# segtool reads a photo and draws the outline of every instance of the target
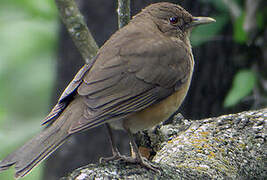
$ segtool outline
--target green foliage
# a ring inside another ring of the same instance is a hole
[[[257,81],[256,76],[256,75],[252,70],[248,70],[240,70],[235,76],[233,81],[233,85],[231,89],[225,99],[224,104],[225,107],[230,107],[235,105],[240,102],[243,98],[249,95],[252,91]]]
[[[11,152],[40,129],[40,124],[45,115],[49,110],[50,98],[54,74],[55,55],[57,44],[57,11],[53,0],[44,0],[40,1],[30,0],[1,0],[0,3],[0,82],[0,144],[0,159],[4,158],[4,156]],[[42,168],[39,167],[26,177],[25,180],[40,179],[41,175],[40,173]],[[13,169],[0,174],[0,179],[11,180],[13,177],[14,170]]]
[[[0,4],[1,6],[1,10],[2,14],[4,14],[6,18],[10,16],[15,16],[19,17],[19,15],[24,15],[22,16],[27,17],[31,16],[37,18],[43,18],[48,19],[53,21],[57,15],[56,7],[53,0],[44,0],[40,1],[32,0],[11,0],[13,1],[7,0],[1,0]],[[18,13],[7,13],[10,11],[15,11]]]
[[[259,29],[264,29],[264,21],[265,23],[264,18],[264,13],[262,12],[258,12],[257,15],[257,24]],[[265,8],[266,10],[267,12],[267,8]],[[267,14],[266,12],[266,16],[267,18]]]
[[[242,44],[245,44],[247,41],[248,40],[247,35],[243,28],[243,26],[245,18],[245,14],[243,11],[242,15],[239,16],[234,23],[233,29],[234,31],[233,35],[235,42]]]
[[[226,5],[227,3],[222,0],[202,0],[202,2],[207,3],[207,2],[213,5],[220,14],[219,17],[220,18],[216,17],[217,22],[213,24],[206,28],[206,26],[201,27],[193,32],[192,38],[194,46],[201,45],[206,39],[210,39],[214,36],[219,33],[221,28],[226,24],[230,24],[232,21],[233,39],[234,43],[239,43],[237,44],[245,45],[249,44],[250,39],[248,34],[243,28],[246,15],[245,1],[241,0],[234,0],[230,2],[235,4],[237,8],[241,11],[241,15],[235,19],[232,17],[230,18],[231,10],[230,4]],[[224,104],[225,107],[231,107],[237,104],[244,98],[251,93],[254,87],[256,86],[257,82],[255,73],[251,70],[241,70],[234,76],[233,86],[228,93],[225,99]],[[258,30],[263,30],[266,25],[264,20],[267,14],[266,7],[260,7],[261,11],[258,11],[256,21],[257,19]],[[213,27],[214,29],[209,28]]]

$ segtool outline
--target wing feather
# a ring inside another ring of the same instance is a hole
[[[179,42],[175,42],[170,39],[166,39],[161,37],[155,38],[143,37],[139,37],[128,44],[122,41],[123,46],[116,46],[121,48],[113,52],[107,49],[112,47],[108,42],[105,46],[107,50],[104,48],[99,51],[99,56],[95,64],[87,75],[83,79],[83,81],[78,88],[78,93],[83,96],[88,108],[85,110],[83,118],[73,124],[69,132],[75,132],[84,128],[93,127],[97,125],[102,124],[111,120],[123,118],[134,112],[140,111],[149,106],[158,102],[167,97],[174,92],[177,85],[181,86],[184,79],[188,78],[187,75],[190,68],[190,59],[184,59],[189,57],[185,56],[186,50]],[[130,48],[134,43],[140,44],[139,48]],[[108,60],[106,57],[112,57]],[[146,46],[141,46],[143,43]]]
[[[126,117],[131,114],[142,110],[156,103],[169,96],[185,82],[188,77],[190,66],[190,61],[189,56],[185,56],[186,50],[183,46],[183,42],[176,42],[169,38],[158,36],[151,32],[151,36],[148,34],[145,35],[137,29],[132,29],[128,26],[130,29],[121,29],[111,37],[99,51],[93,66],[87,67],[78,74],[66,89],[58,102],[64,102],[65,99],[75,92],[78,96],[82,96],[83,101],[87,106],[81,119],[74,121],[69,130],[70,133],[76,132],[86,128],[94,127],[112,120],[121,119]],[[62,111],[57,109],[51,116],[52,117]]]
[[[76,90],[81,83],[82,83],[82,79],[85,75],[90,69],[94,63],[98,56],[97,54],[95,57],[95,58],[92,59],[91,64],[85,64],[78,72],[75,76],[74,78],[69,84],[60,97],[57,103],[51,111],[42,122],[42,125],[45,125],[50,123],[54,121],[63,111],[71,100],[72,95]]]

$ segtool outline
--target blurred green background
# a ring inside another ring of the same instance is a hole
[[[58,22],[57,10],[53,0],[1,0],[0,3],[0,100],[0,160],[2,158],[32,136],[35,133],[40,130],[40,125],[41,121],[49,110],[49,105],[51,102],[51,93],[55,70],[57,44]],[[25,180],[36,179],[40,179],[41,167],[37,167],[29,176],[25,177]],[[0,180],[6,180],[13,179],[14,168],[0,174]]]
[[[1,159],[40,130],[41,121],[48,113],[51,101],[51,97],[55,76],[56,57],[58,46],[58,36],[59,20],[58,13],[53,0],[1,0],[0,3],[0,159]],[[215,18],[217,23],[197,28],[192,35],[192,43],[194,47],[200,46],[207,41],[216,39],[225,26],[231,27],[233,42],[239,45],[241,50],[247,51],[249,43],[257,38],[261,41],[263,32],[266,27],[266,22],[262,21],[267,18],[266,7],[264,11],[258,11],[256,15],[256,30],[248,34],[243,28],[246,12],[244,1],[240,0],[233,0],[234,4],[228,5],[222,0],[201,0],[205,3],[209,3],[216,8],[217,13],[211,16]],[[260,91],[261,96],[260,101],[261,106],[254,106],[257,108],[266,105],[266,92],[264,88],[264,82],[266,83],[265,75],[254,68],[260,65],[260,63],[264,64],[265,59],[251,59],[251,64],[238,70],[233,80],[233,84],[226,97],[224,103],[224,108],[230,108],[238,104],[248,97],[254,97],[256,90]],[[23,179],[27,180],[36,179],[41,179],[42,166],[39,166]],[[13,179],[14,168],[0,174],[0,179],[7,180]],[[234,7],[239,10],[238,14],[234,16],[231,12]],[[255,43],[259,47],[265,47],[264,45]]]

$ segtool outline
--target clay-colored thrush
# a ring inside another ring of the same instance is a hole
[[[190,44],[189,37],[192,27],[202,24],[210,23],[216,21],[208,17],[194,17],[181,7],[175,4],[169,3],[157,3],[149,6],[144,9],[131,20],[128,25],[114,33],[106,43],[101,48],[91,64],[84,65],[67,87],[52,110],[43,123],[46,127],[38,135],[34,137],[20,148],[6,157],[0,163],[0,171],[7,169],[14,164],[16,171],[15,177],[23,177],[34,167],[59,147],[68,137],[77,132],[104,124],[115,129],[123,129],[129,134],[136,158],[121,156],[112,142],[113,156],[105,160],[118,159],[123,159],[130,162],[140,164],[153,169],[149,164],[144,162],[132,137],[132,133],[149,128],[165,120],[177,110],[187,94],[193,71],[194,62]]]

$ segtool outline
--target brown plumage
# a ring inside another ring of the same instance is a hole
[[[157,3],[149,6],[144,9],[132,19],[128,25],[114,33],[108,41],[103,45],[94,59],[91,65],[85,64],[62,94],[56,105],[44,121],[47,127],[42,130],[40,134],[36,136],[16,151],[12,153],[0,162],[0,171],[7,169],[11,166],[15,164],[16,173],[15,177],[22,177],[63,143],[68,137],[74,133],[108,123],[108,127],[110,126],[116,129],[124,129],[129,133],[134,150],[137,156],[135,159],[122,157],[118,152],[116,148],[112,147],[114,157],[109,159],[124,159],[130,162],[136,162],[149,168],[155,169],[143,161],[131,134],[141,130],[149,128],[165,120],[178,109],[187,93],[191,80],[194,64],[189,37],[191,29],[195,25],[213,22],[214,20],[210,18],[200,17],[194,17],[178,5],[167,3]]]

